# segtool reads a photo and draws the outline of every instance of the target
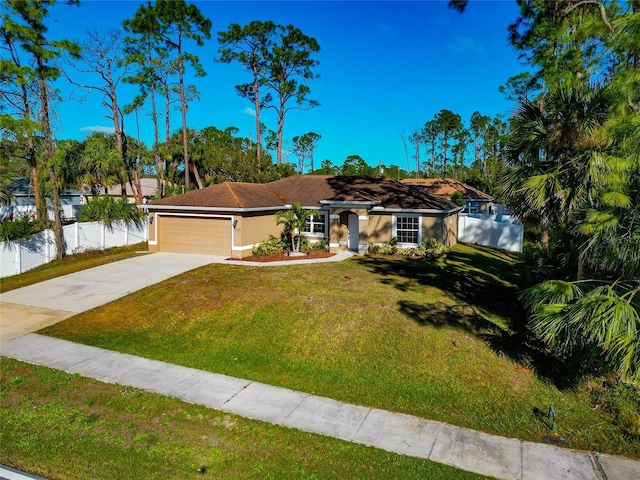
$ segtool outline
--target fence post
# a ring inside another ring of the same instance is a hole
[[[128,246],[128,238],[129,224],[127,223],[125,223],[124,238],[124,246]]]
[[[79,222],[76,221],[74,226],[75,228],[75,232],[74,230],[75,236],[75,245],[74,249],[75,251],[79,251],[80,247],[79,230]]]
[[[100,222],[101,230],[101,250],[104,250],[105,246],[105,224],[102,222]]]
[[[14,247],[16,250],[16,274],[18,274],[22,273],[21,268],[21,251],[22,247],[21,243],[16,242]]]
[[[44,232],[45,247],[45,251],[46,261],[48,264],[51,260],[51,249],[50,244],[51,246],[51,241],[50,234],[51,230],[47,229]]]

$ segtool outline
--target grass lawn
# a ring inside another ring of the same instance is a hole
[[[147,251],[147,242],[137,244],[123,247],[118,247],[102,250],[95,250],[65,257],[61,260],[56,260],[21,274],[0,278],[0,293],[23,287],[49,279],[65,275],[97,266],[135,256],[137,251]]]
[[[329,478],[352,479],[478,479],[482,477],[439,464],[242,418],[135,389],[102,383],[63,372],[2,358],[0,362],[0,457],[3,463],[52,479],[191,479],[196,478],[243,479],[312,479]]]
[[[457,245],[445,262],[433,263],[357,256],[347,262],[263,268],[223,265],[205,266],[43,330],[44,334],[178,364],[295,389],[348,402],[411,414],[497,434],[535,441],[550,433],[542,414],[553,404],[558,416],[558,431],[571,447],[640,457],[640,438],[627,436],[603,410],[593,410],[587,388],[560,389],[546,377],[550,371],[562,371],[562,364],[541,362],[522,334],[523,317],[515,298],[527,274],[518,256],[478,247]]]

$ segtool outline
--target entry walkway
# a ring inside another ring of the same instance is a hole
[[[345,403],[322,397],[242,379],[202,371],[35,334],[30,334],[0,344],[0,353],[5,356],[78,374],[106,382],[136,387],[241,416],[370,446],[401,454],[422,458],[500,479],[552,480],[557,479],[595,480],[640,478],[640,462],[613,455],[584,452],[497,436],[408,415]]]

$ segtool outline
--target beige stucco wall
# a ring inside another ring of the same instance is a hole
[[[458,212],[455,213],[443,218],[444,234],[444,240],[441,242],[448,246],[452,246],[457,243],[458,233]]]
[[[426,241],[432,238],[444,243],[442,237],[442,215],[422,215],[422,240]]]
[[[374,243],[384,243],[388,242],[392,239],[393,231],[393,216],[389,214],[380,215],[370,214],[367,229],[368,241]]]
[[[246,213],[241,216],[237,215],[233,217],[239,221],[234,231],[234,242],[235,246],[244,246],[253,245],[267,240],[270,235],[280,236],[283,229],[283,225],[278,225],[275,213],[270,212],[265,214],[253,213]]]

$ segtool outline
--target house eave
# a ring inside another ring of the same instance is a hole
[[[392,208],[377,207],[372,209],[372,212],[393,213],[404,213],[427,214],[444,214],[449,215],[461,211],[465,207],[459,207],[452,209],[447,210],[435,209],[414,209]]]

